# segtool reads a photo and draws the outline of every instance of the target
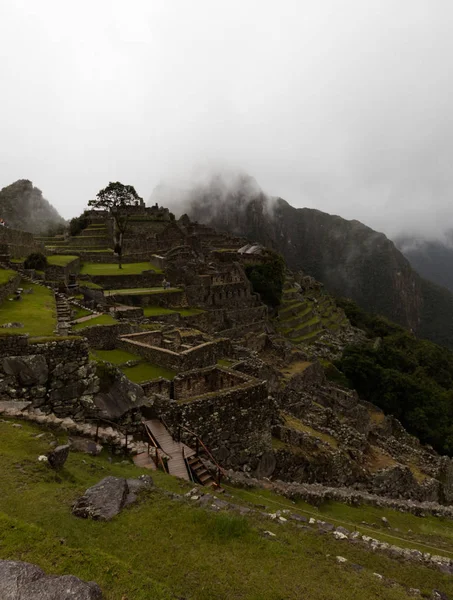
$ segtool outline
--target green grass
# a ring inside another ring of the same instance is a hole
[[[125,289],[109,290],[105,292],[105,296],[120,295],[145,295],[156,294],[169,293],[180,292],[183,290],[180,288],[169,288],[165,289],[162,287],[154,287],[150,288],[135,288]]]
[[[79,284],[80,287],[85,287],[89,289],[94,289],[101,290],[103,289],[101,285],[94,283],[90,281],[80,281]]]
[[[158,379],[160,377],[171,380],[176,376],[176,372],[147,362],[143,362],[133,367],[127,367],[122,369],[123,373],[132,381],[136,383],[141,383],[150,380]]]
[[[171,600],[177,598],[199,600],[408,600],[404,590],[383,585],[372,573],[379,573],[407,587],[418,588],[428,596],[434,587],[449,595],[453,593],[453,578],[433,569],[392,559],[357,546],[334,540],[332,535],[320,535],[316,530],[301,530],[288,524],[283,526],[257,515],[245,518],[232,513],[213,513],[193,505],[190,501],[178,502],[168,497],[167,492],[184,493],[193,486],[160,472],[151,473],[157,487],[142,496],[140,501],[109,522],[98,522],[76,518],[71,515],[71,505],[87,488],[106,476],[135,477],[144,472],[130,464],[122,464],[122,457],[109,456],[105,452],[96,458],[72,452],[63,470],[57,473],[37,461],[38,456],[47,452],[54,435],[50,432],[38,439],[35,435],[47,430],[25,423],[17,430],[7,422],[0,422],[0,558],[33,562],[52,574],[73,574],[83,579],[96,581],[103,590],[105,600]],[[307,505],[296,505],[265,490],[240,490],[227,486],[230,501],[245,505],[266,506],[269,512],[285,507],[300,512],[309,511],[320,519],[325,514]],[[337,554],[365,568],[361,572],[335,563]],[[408,515],[402,515],[413,530],[421,519]],[[269,540],[260,535],[263,530],[272,530],[277,536]],[[439,528],[444,524],[439,520],[433,520],[433,526]],[[392,523],[393,515],[388,510],[386,515]],[[59,437],[58,442],[66,442],[66,437]]]
[[[81,269],[81,274],[94,275],[135,275],[140,274],[144,271],[151,270],[157,273],[161,273],[162,271],[151,264],[147,262],[142,262],[140,263],[129,263],[123,264],[123,268],[119,269],[118,263],[96,264],[98,263],[85,263]]]
[[[118,324],[118,321],[109,315],[101,315],[99,316],[84,322],[73,325],[72,330],[79,330],[97,325],[109,325]]]
[[[192,308],[189,308],[185,309],[178,309],[177,312],[183,317],[197,316],[198,315],[206,312],[206,311],[202,309]]]
[[[54,266],[65,266],[72,262],[73,261],[79,258],[78,256],[68,255],[53,255],[47,257],[47,261],[49,265]]]
[[[23,328],[16,330],[17,333],[27,333],[31,336],[43,336],[52,335],[56,327],[56,309],[54,296],[52,292],[46,288],[36,285],[22,282],[21,286],[25,289],[34,289],[32,294],[23,293],[20,301],[6,299],[0,306],[0,324],[11,322],[19,322],[23,324]]]
[[[126,351],[117,349],[113,350],[92,350],[95,357],[101,360],[109,362],[113,364],[118,365],[126,363],[132,360],[141,360],[141,357]]]
[[[0,285],[4,285],[8,283],[13,280],[16,276],[17,275],[16,271],[8,269],[0,269]]]
[[[91,311],[88,310],[84,308],[77,307],[73,307],[73,308],[75,311],[75,319],[78,319],[83,317],[88,316],[92,314]]]
[[[219,359],[217,362],[218,365],[223,367],[228,368],[238,362],[239,361],[231,359],[227,359],[223,358],[225,359]]]

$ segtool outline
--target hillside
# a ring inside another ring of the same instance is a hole
[[[242,177],[231,186],[218,177],[207,185],[199,186],[187,192],[184,207],[191,218],[219,229],[257,241],[280,252],[291,269],[304,271],[323,283],[331,294],[351,298],[367,311],[385,316],[422,336],[453,348],[453,295],[447,290],[422,279],[390,239],[357,221],[351,221],[313,209],[293,207],[281,198],[271,199],[261,191],[252,178]]]
[[[32,182],[28,180],[19,180],[14,183],[0,190],[0,217],[4,219],[9,227],[35,233],[42,233],[58,225],[64,224],[64,220],[57,211],[43,196],[41,190],[33,186]]]
[[[453,250],[452,246],[453,238],[453,232],[450,231],[445,240],[426,240],[411,236],[400,236],[394,242],[404,255],[409,261],[412,267],[423,277],[441,286],[453,291]]]

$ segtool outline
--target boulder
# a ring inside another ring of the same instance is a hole
[[[106,521],[115,517],[122,509],[136,501],[138,493],[144,489],[149,488],[154,484],[150,476],[141,476],[137,479],[125,479],[108,476],[92,487],[86,490],[85,494],[75,502],[72,511],[75,516],[83,518],[89,518]]]
[[[128,493],[128,487],[125,479],[108,476],[86,491],[84,495],[76,501],[72,511],[74,515],[83,518],[91,518],[95,520],[110,520],[116,516],[124,506]]]
[[[3,371],[8,375],[12,375],[18,378],[20,383],[27,386],[38,385],[42,385],[46,383],[48,378],[48,368],[47,363],[43,355],[28,355],[30,356],[14,357],[5,357],[2,362]]]
[[[38,567],[29,563],[12,561],[0,561],[0,600],[75,600],[102,600],[102,592],[96,584],[92,582],[87,583],[71,575],[56,577],[48,576]]]
[[[70,437],[70,443],[71,449],[76,451],[81,452],[95,456],[102,452],[102,446],[93,441],[93,440],[81,437]]]
[[[62,445],[57,447],[51,452],[47,456],[49,465],[54,469],[57,470],[61,469],[64,465],[69,455],[70,446],[70,444]]]
[[[94,402],[99,415],[104,418],[115,421],[132,409],[136,409],[149,404],[149,400],[147,399],[141,386],[130,381],[122,374],[118,371],[114,380],[107,390],[102,391],[95,395]]]

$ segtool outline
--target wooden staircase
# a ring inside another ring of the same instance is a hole
[[[204,465],[201,460],[198,456],[193,456],[187,459],[187,463],[195,481],[195,482],[199,483],[204,486],[208,486],[215,487],[218,485]]]
[[[197,452],[182,442],[174,440],[165,426],[162,422],[156,419],[142,421],[147,435],[155,449],[156,457],[159,457],[159,450],[167,456],[166,465],[160,457],[160,462],[161,466],[171,475],[206,486],[211,486],[213,487],[218,485],[204,465],[199,457]],[[133,461],[140,466],[148,466],[153,460],[148,453],[141,453]],[[157,459],[154,464],[159,462]]]

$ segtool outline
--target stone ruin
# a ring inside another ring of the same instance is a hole
[[[130,228],[125,239],[123,262],[149,261],[155,267],[138,274],[94,275],[77,278],[87,305],[116,318],[117,324],[92,326],[80,331],[82,336],[35,342],[22,335],[0,337],[0,389],[3,400],[24,405],[26,410],[82,423],[104,418],[120,427],[126,423],[138,441],[142,433],[142,419],[163,418],[170,432],[190,445],[194,441],[187,431],[197,434],[222,466],[260,477],[354,489],[393,498],[449,503],[453,502],[453,463],[448,457],[441,457],[406,433],[398,422],[358,398],[356,394],[328,382],[316,357],[333,346],[338,353],[356,334],[316,281],[302,274],[289,274],[285,289],[288,306],[287,322],[298,321],[297,308],[313,296],[313,314],[305,315],[307,335],[311,335],[312,321],[322,328],[322,310],[333,308],[332,329],[323,329],[330,336],[328,345],[321,336],[310,346],[284,336],[246,277],[244,265],[268,259],[256,245],[187,220],[173,221],[167,208],[138,206],[130,208]],[[159,377],[137,384],[131,382],[115,365],[98,365],[90,359],[90,350],[126,350],[146,362],[175,372],[174,378]],[[78,256],[70,269],[52,270],[52,277],[66,281],[69,271],[77,276],[81,262],[114,262],[116,258],[85,242],[91,235],[83,234],[51,251],[60,254],[70,251]],[[102,243],[112,244],[112,226],[109,214],[93,211],[88,215]],[[164,276],[177,291],[168,294],[158,288]],[[151,303],[162,311],[147,317],[144,312]],[[149,289],[148,295],[133,293],[140,288]],[[109,291],[121,292],[113,298]]]

